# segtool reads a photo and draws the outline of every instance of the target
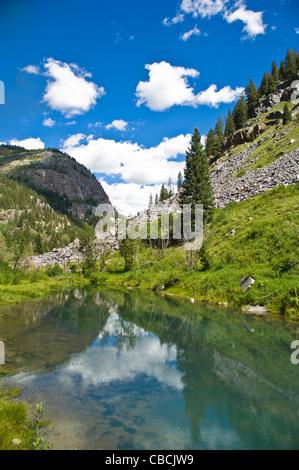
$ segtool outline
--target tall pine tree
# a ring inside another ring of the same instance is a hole
[[[296,52],[292,50],[288,49],[285,60],[285,78],[288,79],[295,79],[299,77],[297,77],[296,58]]]
[[[215,153],[216,143],[216,139],[214,129],[210,129],[210,130],[207,135],[206,145],[205,148],[206,154],[209,158],[209,156],[213,156]]]
[[[214,154],[216,158],[220,158],[222,154],[223,143],[224,139],[224,129],[223,131],[224,124],[222,118],[219,116],[216,124],[214,134],[215,132],[215,149]]]
[[[262,79],[261,84],[259,89],[261,96],[267,96],[272,93],[275,93],[277,89],[273,76],[269,73],[265,73]]]
[[[183,183],[183,176],[181,172],[179,172],[178,176],[178,180],[177,185],[179,191],[182,187]]]
[[[235,107],[233,112],[235,124],[237,129],[241,129],[248,118],[248,109],[245,98],[245,97],[244,93],[238,101]]]
[[[259,99],[259,93],[252,79],[250,79],[249,83],[246,88],[246,94],[248,110],[248,114],[249,118],[254,116],[254,111],[258,103]]]
[[[271,73],[273,78],[275,82],[279,81],[279,71],[277,65],[275,61],[273,61],[272,66],[272,68]]]
[[[280,64],[279,73],[279,78],[282,82],[285,78],[285,65],[283,59]]]
[[[181,204],[202,204],[204,209],[204,222],[211,220],[215,207],[213,190],[210,179],[210,170],[207,156],[201,143],[201,135],[196,127],[193,135],[190,147],[186,154],[186,164],[184,177],[183,190],[180,199]]]
[[[228,114],[226,120],[224,135],[224,137],[227,137],[232,134],[236,131],[236,127],[235,125],[234,118],[233,114],[229,108]]]

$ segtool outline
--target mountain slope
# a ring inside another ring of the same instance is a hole
[[[46,199],[39,195],[35,192],[4,176],[0,176],[0,261],[11,261],[16,256],[20,255],[20,259],[28,255],[39,254],[50,251],[55,248],[62,247],[75,240],[81,234],[81,229],[76,225],[65,215],[55,212],[51,206],[47,203]]]
[[[7,176],[32,189],[45,197],[50,205],[56,210],[76,217],[82,220],[87,217],[92,215],[99,204],[105,203],[109,203],[109,198],[100,184],[90,171],[69,156],[57,150],[27,151],[21,148],[14,147],[0,146],[0,173]]]

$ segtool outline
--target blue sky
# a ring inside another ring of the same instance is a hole
[[[0,0],[0,29],[2,66],[0,70],[0,78],[5,84],[5,104],[0,106],[1,142],[20,143],[27,147],[55,147],[66,151],[98,175],[113,202],[126,212],[139,210],[147,204],[150,192],[154,193],[171,177],[175,183],[178,172],[184,168],[184,154],[195,126],[204,135],[215,125],[218,115],[224,116],[229,107],[233,108],[238,97],[251,78],[259,85],[262,76],[270,67],[273,59],[279,64],[289,48],[299,47],[299,5],[297,0],[165,0],[161,1],[113,0],[58,0]]]

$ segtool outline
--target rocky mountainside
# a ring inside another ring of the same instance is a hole
[[[97,206],[102,203],[110,203],[109,199],[102,186],[94,176],[85,167],[69,156],[57,150],[49,150],[27,151],[21,148],[15,147],[0,146],[0,173],[11,178],[43,195],[54,209],[66,214],[70,214],[81,219],[94,213]]]
[[[283,104],[288,103],[293,109],[293,116],[296,117],[299,113],[299,80],[288,80],[277,83],[277,91],[267,96],[262,97],[254,111],[254,117],[246,122],[241,129],[238,130],[226,138],[224,142],[224,150],[226,150],[239,145],[250,142],[264,133],[268,127],[278,123],[282,124],[283,114]]]

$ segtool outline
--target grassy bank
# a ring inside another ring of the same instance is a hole
[[[34,274],[34,278],[30,277],[33,275],[28,273],[28,279],[23,280],[17,284],[0,285],[0,305],[15,304],[27,300],[37,300],[48,296],[54,292],[58,292],[65,288],[74,288],[90,284],[89,281],[85,278],[75,274],[62,274],[59,276],[53,278],[49,278],[42,272],[35,271]]]
[[[19,392],[16,390],[2,390],[0,384],[0,450],[27,450],[32,448],[34,438],[33,429],[28,419],[29,409],[28,405],[23,402],[12,400]]]
[[[162,289],[167,293],[192,297],[196,300],[228,303],[235,306],[260,305],[268,307],[271,311],[281,313],[293,319],[299,319],[299,184],[287,188],[280,187],[263,195],[252,198],[240,203],[229,204],[225,209],[217,210],[213,221],[207,228],[205,236],[209,268],[205,270],[199,261],[197,271],[188,270],[183,248],[171,248],[167,250],[165,259],[161,259],[161,253],[145,247],[142,248],[138,256],[138,266],[133,272],[124,272],[124,263],[118,252],[112,256],[107,265],[107,272],[97,275],[98,282],[111,286],[122,286],[135,288],[157,290]],[[255,280],[255,285],[244,294],[240,287],[240,280],[246,276],[252,276]]]

